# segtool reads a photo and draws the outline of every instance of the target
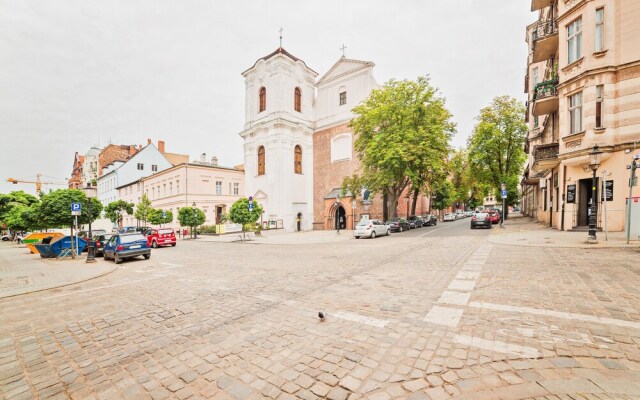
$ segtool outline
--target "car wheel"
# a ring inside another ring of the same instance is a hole
[[[158,248],[158,245],[156,241],[153,241],[152,244],[152,248]]]
[[[359,236],[355,236],[355,239],[359,239],[360,237]]]
[[[115,264],[119,264],[123,261],[116,255],[114,255],[114,259],[113,257]]]
[[[399,232],[403,232],[403,228],[401,226],[399,229]]]
[[[176,245],[176,243],[172,243],[172,246],[175,247]]]
[[[390,236],[391,231],[389,228],[386,233],[387,236]]]
[[[376,232],[374,231],[372,231],[370,237],[372,239],[374,239],[376,236]]]
[[[144,254],[143,256],[145,260],[151,259],[150,258],[151,254],[150,253],[148,254]]]

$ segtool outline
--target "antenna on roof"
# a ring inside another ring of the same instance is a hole
[[[345,50],[347,47],[343,44],[341,48],[339,49],[342,50],[342,58],[345,58]]]
[[[283,35],[282,37],[283,28],[281,27],[279,31],[280,35],[279,37],[280,41],[280,48],[282,48],[282,41]]]

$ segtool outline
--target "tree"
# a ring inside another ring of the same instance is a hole
[[[446,180],[433,185],[432,189],[433,207],[438,210],[441,210],[447,208],[451,205],[454,200],[454,192],[455,190],[453,185],[450,181]]]
[[[373,91],[365,101],[353,109],[355,116],[350,125],[356,135],[355,150],[361,163],[358,178],[362,185],[372,192],[384,194],[391,204],[391,216],[397,216],[397,205],[399,197],[410,185],[419,191],[424,187],[431,171],[439,170],[448,153],[450,139],[455,130],[455,126],[451,121],[451,113],[445,108],[445,100],[431,84],[428,77],[420,77],[415,81],[389,81],[381,88]]]
[[[192,228],[192,236],[196,227],[203,224],[206,220],[206,216],[203,211],[197,208],[187,207],[181,207],[178,212],[178,220],[181,226],[188,226]]]
[[[6,213],[4,222],[9,230],[16,231],[25,231],[29,230],[29,226],[27,222],[22,217],[23,212],[27,211],[28,207],[23,204],[18,204],[14,206]]]
[[[151,203],[146,194],[143,194],[139,203],[137,204],[136,209],[134,215],[137,220],[142,221],[146,227],[151,211],[152,212],[153,208],[151,207]]]
[[[134,204],[123,200],[118,200],[108,204],[104,209],[106,218],[112,222],[117,223],[118,227],[122,227],[123,214],[126,212],[127,216],[133,214]]]
[[[150,213],[149,218],[149,222],[154,225],[158,225],[165,224],[169,223],[173,221],[173,213],[169,210],[164,210],[164,218],[162,209],[153,209]]]
[[[43,195],[40,207],[39,214],[42,221],[42,226],[48,228],[54,228],[69,227],[73,226],[75,219],[71,214],[71,203],[80,203],[82,207],[82,213],[78,218],[78,224],[87,224],[90,218],[92,222],[99,217],[103,207],[101,203],[95,198],[87,199],[85,193],[77,189],[59,189]],[[91,219],[89,216],[89,200],[91,204]]]
[[[39,199],[32,195],[28,194],[23,191],[16,191],[6,194],[0,194],[0,225],[5,224],[9,225],[7,219],[12,209],[17,206],[24,206],[29,207],[33,204],[39,204]],[[12,213],[10,218],[15,219],[17,214],[16,213]]]
[[[249,200],[246,198],[239,198],[232,206],[229,212],[229,217],[232,222],[242,225],[243,236],[247,227],[253,227],[262,214],[263,209],[256,200],[253,200],[253,206],[251,211],[249,211]]]
[[[526,157],[523,149],[527,134],[527,126],[524,120],[526,110],[523,104],[517,100],[508,96],[494,98],[490,106],[482,109],[472,135],[468,140],[468,146],[472,169],[476,175],[480,183],[484,184],[497,195],[503,182],[507,184],[507,205],[515,204],[518,200],[518,182]]]

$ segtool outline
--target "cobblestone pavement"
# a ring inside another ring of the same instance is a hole
[[[127,262],[105,277],[67,287],[0,300],[0,398],[7,399],[121,399],[259,399],[381,399],[398,398],[421,399],[640,399],[640,270],[637,250],[605,249],[526,248],[488,243],[488,232],[470,231],[465,220],[402,236],[311,245],[257,245],[183,241],[175,248],[154,249],[151,259]],[[329,314],[323,322],[317,318],[318,310]]]

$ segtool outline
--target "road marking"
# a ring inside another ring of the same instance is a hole
[[[455,279],[464,280],[474,280],[480,277],[480,271],[462,271],[457,274]]]
[[[540,354],[537,349],[530,347],[513,344],[497,341],[492,341],[481,338],[464,335],[456,335],[454,338],[454,342],[460,344],[500,353],[517,355],[517,356],[525,358],[539,358]]]
[[[356,322],[372,326],[383,328],[388,324],[388,321],[373,318],[356,314],[345,312],[340,311],[329,315],[329,316],[333,316],[347,321]]]
[[[254,296],[255,298],[270,302],[277,302],[279,301],[277,297],[271,295],[265,294],[262,294]]]
[[[169,263],[165,262],[161,262],[160,264],[176,267],[183,267],[183,265],[179,264]]]
[[[457,305],[467,305],[469,301],[471,295],[470,293],[466,293],[451,291],[444,291],[438,301],[439,303],[443,303]]]
[[[436,306],[433,306],[432,308],[424,319],[425,322],[433,323],[439,325],[443,325],[453,327],[457,327],[460,319],[463,313],[463,309]]]
[[[465,291],[472,291],[474,287],[476,282],[475,281],[463,280],[454,279],[450,284],[449,283],[448,289],[454,290]]]
[[[436,228],[438,229],[431,230],[428,232],[420,235],[419,237],[424,237],[430,234],[438,231],[441,230],[449,228],[451,226],[445,226],[447,227]]]
[[[119,286],[143,282],[160,278],[165,276],[157,276],[149,278],[133,281],[131,281],[102,286],[80,290],[50,296],[46,297],[43,297],[44,300],[49,299],[68,296],[92,291],[99,290],[107,288]]]
[[[530,314],[554,317],[565,319],[582,321],[587,322],[591,322],[608,325],[614,325],[622,327],[640,330],[640,322],[631,321],[600,317],[596,316],[566,312],[556,311],[523,306],[515,306],[481,302],[470,302],[469,306],[477,308],[500,311],[523,313]]]

